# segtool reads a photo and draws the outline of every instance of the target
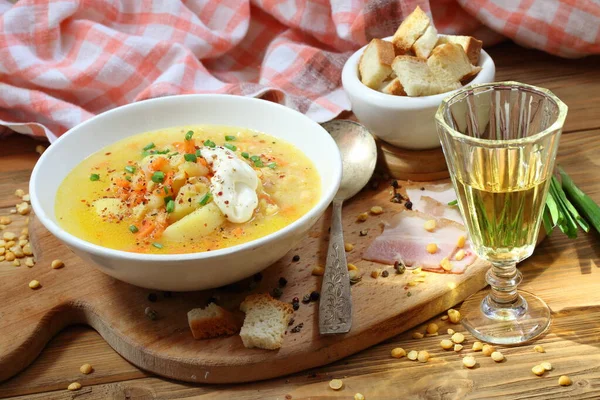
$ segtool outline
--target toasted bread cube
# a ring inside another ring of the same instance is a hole
[[[474,67],[470,62],[462,46],[451,43],[436,46],[427,60],[427,63],[432,73],[441,84],[445,85],[460,81],[464,78],[473,74],[478,67]]]
[[[478,65],[479,61],[480,54],[482,47],[483,42],[473,37],[467,36],[448,35],[439,37],[436,46],[443,44],[454,43],[462,46],[470,61],[474,65]]]
[[[359,71],[362,83],[373,89],[377,89],[381,84],[392,72],[391,65],[394,58],[394,47],[392,43],[379,39],[373,39],[369,44],[361,57],[359,64]]]
[[[394,95],[402,96],[406,96],[406,93],[399,79],[397,77],[383,85],[383,86],[381,90],[383,93]]]
[[[243,344],[246,348],[251,348],[256,347],[271,350],[281,348],[283,342],[286,329],[294,311],[291,304],[282,302],[273,298],[267,294],[253,294],[246,297],[246,299],[241,303],[240,308],[246,314],[240,334]]]
[[[424,33],[431,21],[425,12],[424,13],[418,5],[413,12],[402,22],[393,36],[392,42],[394,45],[397,55],[401,55],[409,53],[413,45]]]
[[[412,49],[416,56],[420,58],[427,59],[431,53],[436,44],[438,40],[437,30],[431,24],[425,31],[421,37],[416,41],[412,47]]]
[[[420,58],[409,56],[397,56],[392,64],[392,67],[405,91],[408,96],[412,97],[434,95],[457,89],[461,86],[459,82],[444,84],[440,83],[431,72],[426,61]]]
[[[206,339],[232,335],[239,331],[240,328],[233,314],[211,302],[205,309],[199,308],[193,309],[188,312],[188,322],[194,339]]]

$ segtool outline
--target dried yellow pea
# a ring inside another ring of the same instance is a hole
[[[332,379],[329,383],[329,387],[334,390],[340,390],[343,386],[343,381],[339,379]]]

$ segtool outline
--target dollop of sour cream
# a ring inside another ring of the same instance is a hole
[[[233,152],[223,147],[217,147],[213,148],[205,147],[201,149],[201,154],[210,166],[211,164],[214,174],[211,180],[211,184],[210,189],[215,203],[228,220],[235,223],[243,223],[249,221],[252,217],[254,211],[258,205],[258,197],[256,191],[258,184],[258,178],[255,172],[248,164],[243,161]]]

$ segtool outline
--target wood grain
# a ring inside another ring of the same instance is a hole
[[[378,155],[378,165],[379,169],[386,172],[391,176],[397,179],[415,181],[428,182],[448,178],[449,174],[443,152],[441,148],[418,151],[413,151],[399,148],[377,139]]]
[[[228,385],[192,385],[151,376],[131,365],[114,352],[99,334],[87,327],[68,328],[52,340],[36,361],[22,373],[0,385],[0,397],[15,396],[20,399],[105,399],[146,398],[253,399],[283,399],[287,393],[294,399],[351,398],[356,390],[370,399],[418,398],[423,399],[595,399],[600,398],[600,350],[598,345],[600,313],[599,271],[600,261],[599,235],[594,234],[571,241],[557,231],[537,249],[535,255],[520,267],[524,275],[524,287],[546,299],[554,310],[551,331],[537,342],[546,346],[547,354],[532,353],[530,344],[503,350],[508,360],[498,365],[480,361],[478,369],[466,370],[439,347],[439,337],[411,340],[409,332],[327,366],[277,379],[250,384]],[[551,88],[570,108],[559,152],[559,161],[580,186],[600,203],[599,159],[600,115],[597,111],[600,104],[600,57],[589,57],[579,60],[564,60],[507,43],[488,50],[496,62],[498,80],[515,80]],[[6,214],[14,201],[3,196],[19,187],[26,187],[30,171],[37,156],[33,151],[36,143],[19,135],[0,142],[0,215]],[[422,364],[390,358],[389,351],[396,346],[426,349],[435,355],[430,363]],[[555,371],[541,378],[530,373],[531,366],[546,360],[552,361]],[[344,379],[346,386],[341,392],[334,392],[327,387],[327,381],[333,377]],[[574,386],[562,388],[557,385],[557,376],[565,373],[573,378]],[[92,363],[97,369],[89,376],[80,375],[77,368],[86,361]],[[67,392],[65,387],[76,379],[85,386],[79,393]],[[12,150],[13,157],[5,157],[7,147]],[[457,383],[458,390],[448,387],[448,382]],[[440,323],[438,317],[431,320]]]
[[[280,376],[329,363],[371,346],[408,329],[449,308],[485,286],[484,276],[489,266],[479,259],[462,275],[428,273],[424,284],[414,287],[406,285],[416,277],[409,271],[399,276],[388,266],[389,277],[376,279],[369,277],[370,272],[383,265],[361,260],[361,254],[381,230],[381,223],[395,213],[404,209],[403,205],[391,202],[390,185],[382,182],[377,190],[366,189],[345,206],[343,222],[346,242],[355,243],[355,249],[347,254],[348,261],[358,266],[364,277],[352,290],[354,309],[352,331],[345,335],[322,336],[318,334],[318,303],[303,304],[294,314],[295,325],[304,323],[300,333],[288,332],[283,347],[277,351],[246,349],[237,335],[228,338],[200,341],[193,340],[187,324],[186,312],[193,308],[206,305],[209,297],[216,297],[219,304],[235,312],[246,295],[271,291],[282,276],[288,280],[281,301],[290,302],[320,288],[321,277],[311,276],[312,267],[325,264],[329,222],[329,214],[321,218],[300,245],[281,260],[262,272],[263,278],[252,291],[248,289],[253,278],[221,289],[159,296],[159,301],[153,303],[147,300],[150,290],[135,287],[113,279],[87,265],[56,239],[33,217],[29,229],[38,265],[30,269],[5,263],[0,266],[4,278],[0,283],[0,311],[3,333],[0,337],[0,380],[6,379],[21,370],[35,358],[49,339],[66,326],[79,323],[90,324],[122,356],[140,368],[171,378],[185,381],[211,383],[246,382]],[[356,216],[375,205],[381,205],[385,211],[383,215],[371,215],[366,222],[357,222]],[[148,306],[157,311],[160,318],[152,322],[143,313]],[[53,259],[61,259],[65,264],[65,268],[54,270],[48,267]],[[43,288],[33,291],[26,285],[33,279],[40,281]],[[291,260],[296,253],[301,257],[299,263]],[[364,238],[359,235],[359,230],[369,230]],[[20,298],[17,304],[9,302],[10,298]],[[384,308],[377,306],[380,302],[390,304]]]

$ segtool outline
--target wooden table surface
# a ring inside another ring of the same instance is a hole
[[[157,377],[138,369],[123,359],[92,329],[82,326],[70,327],[53,339],[42,353],[26,370],[0,385],[0,398],[9,397],[23,399],[151,399],[198,398],[249,399],[352,398],[357,391],[369,399],[519,399],[600,398],[600,235],[594,233],[570,240],[556,230],[520,268],[525,277],[521,288],[537,294],[547,301],[553,312],[553,322],[550,331],[534,343],[545,346],[546,354],[534,353],[532,343],[514,347],[501,347],[507,359],[497,365],[489,358],[476,354],[479,365],[470,371],[462,366],[460,353],[443,351],[439,345],[440,339],[447,336],[411,339],[412,330],[336,363],[282,378],[248,384],[218,386],[181,383]],[[600,57],[577,60],[564,60],[506,43],[488,50],[497,65],[497,80],[514,80],[549,88],[570,107],[558,155],[558,161],[596,202],[600,202]],[[0,193],[11,193],[18,188],[27,189],[29,175],[38,157],[34,150],[38,142],[19,134],[0,141]],[[389,357],[393,347],[430,351],[432,357],[427,364]],[[552,362],[554,369],[541,378],[533,375],[530,368],[543,361]],[[17,199],[11,195],[0,198],[0,215],[7,215]],[[331,378],[342,378],[345,386],[340,392],[327,388]],[[564,373],[574,379],[571,387],[558,387],[557,378]],[[77,371],[83,363],[91,363],[96,371],[84,377]],[[65,387],[75,379],[84,385],[80,392],[68,392]],[[440,325],[442,333],[450,326],[457,331],[464,331],[460,326],[447,324],[437,317],[432,320]],[[467,335],[468,342],[464,354],[474,340]],[[11,228],[16,228],[24,222],[22,217]]]

